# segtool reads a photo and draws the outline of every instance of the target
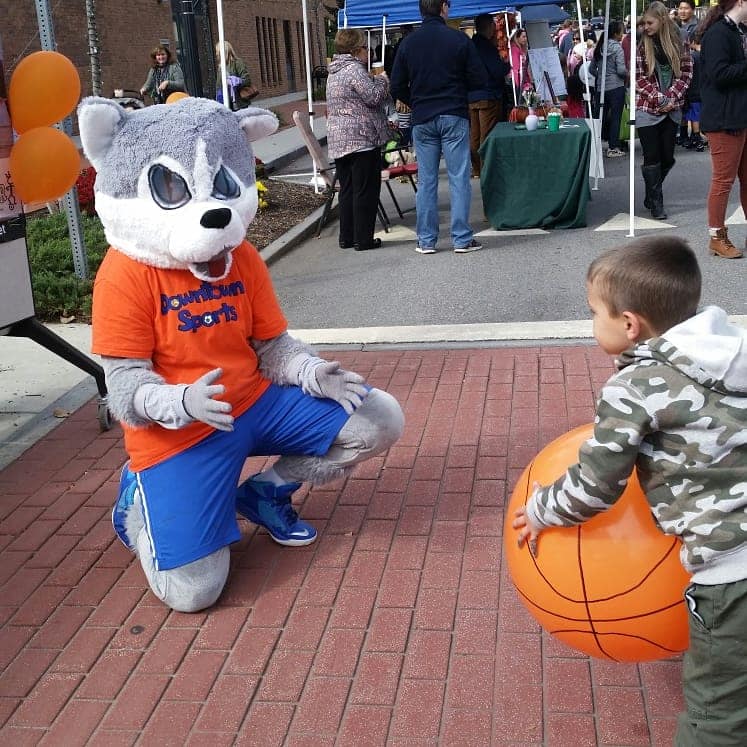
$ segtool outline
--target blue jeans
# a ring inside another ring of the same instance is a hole
[[[470,175],[471,169],[468,119],[453,115],[440,115],[426,123],[414,125],[412,129],[418,164],[418,189],[416,197],[417,222],[416,227],[418,245],[422,247],[435,247],[439,231],[438,192],[439,165],[442,152],[445,159],[449,183],[451,210],[451,238],[454,247],[464,247],[469,245],[473,238],[473,232],[469,224],[471,197]]]

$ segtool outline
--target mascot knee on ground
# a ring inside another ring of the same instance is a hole
[[[290,336],[264,261],[244,237],[258,207],[252,142],[277,130],[277,119],[265,109],[247,108],[235,113],[208,99],[190,98],[131,112],[104,98],[86,98],[79,107],[80,134],[85,154],[97,170],[96,207],[111,245],[95,279],[92,350],[103,358],[111,412],[122,423],[129,460],[123,469],[112,521],[119,538],[138,556],[152,591],[172,609],[189,612],[209,607],[217,600],[229,576],[229,544],[241,538],[236,513],[261,526],[281,545],[306,545],[316,540],[316,530],[297,515],[290,498],[304,480],[318,485],[343,476],[357,463],[389,448],[403,432],[403,414],[397,401],[385,392],[366,385],[362,377],[316,356],[304,343]],[[251,455],[281,455],[272,467],[238,485],[243,462]]]

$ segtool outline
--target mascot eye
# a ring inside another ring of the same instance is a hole
[[[223,200],[237,198],[240,194],[240,190],[239,186],[227,170],[222,165],[214,179],[212,196],[218,199]]]
[[[179,208],[189,202],[191,195],[184,179],[176,173],[162,165],[156,163],[149,171],[148,178],[152,196],[157,205],[166,210]]]

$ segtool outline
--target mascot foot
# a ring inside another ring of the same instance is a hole
[[[137,476],[129,470],[129,461],[123,467],[121,473],[119,495],[112,512],[112,523],[115,531],[120,540],[129,550],[136,552],[136,541],[139,530],[143,522],[138,522],[133,509],[138,492]]]
[[[287,546],[301,546],[313,543],[317,536],[316,529],[299,518],[291,503],[291,495],[300,487],[302,483],[290,483],[280,486],[276,486],[270,482],[260,481],[254,476],[249,478],[237,488],[236,505],[238,513],[250,521],[265,528],[275,542]]]

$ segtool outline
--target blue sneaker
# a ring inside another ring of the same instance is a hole
[[[303,546],[313,543],[317,536],[316,528],[299,519],[291,503],[291,494],[301,487],[301,483],[289,483],[281,486],[255,479],[256,475],[249,478],[237,488],[236,499],[236,507],[239,514],[250,521],[265,528],[275,542],[287,546]]]
[[[129,470],[129,462],[126,462],[121,471],[119,494],[116,502],[112,511],[112,524],[117,535],[123,544],[131,551],[135,552],[135,544],[129,537],[126,529],[127,521],[126,517],[129,511],[134,504],[135,496],[138,488],[136,475]]]

